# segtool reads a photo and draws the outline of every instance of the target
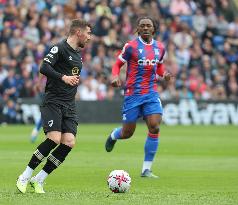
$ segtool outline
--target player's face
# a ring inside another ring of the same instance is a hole
[[[90,41],[91,37],[91,29],[90,27],[86,27],[86,29],[82,29],[77,32],[78,40],[78,47],[84,48],[85,44],[86,44]]]
[[[151,40],[154,33],[154,29],[153,22],[149,19],[144,19],[140,20],[138,27],[138,32],[140,36],[141,36],[143,40],[148,41],[150,41]]]

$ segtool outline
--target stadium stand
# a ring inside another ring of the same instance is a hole
[[[78,89],[77,99],[95,101],[100,100],[111,100],[122,97],[121,93],[114,90],[110,85],[110,74],[112,65],[123,44],[135,37],[135,20],[140,16],[149,14],[155,18],[159,28],[155,38],[165,43],[167,50],[165,62],[165,68],[176,76],[168,85],[159,85],[162,100],[185,99],[210,100],[238,99],[238,30],[237,1],[221,0],[131,0],[114,0],[110,1],[104,0],[99,1],[87,0],[0,0],[0,110],[10,122],[18,122],[20,111],[16,103],[19,98],[31,98],[40,99],[44,89],[45,78],[39,83],[38,71],[42,58],[50,46],[65,36],[71,18],[83,18],[91,22],[93,26],[93,40],[83,52],[84,63],[81,75],[81,83]]]

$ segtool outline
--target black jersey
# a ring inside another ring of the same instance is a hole
[[[82,68],[82,59],[81,55],[79,51],[73,49],[66,41],[65,39],[53,46],[43,60],[42,66],[48,64],[60,74],[70,76],[75,75],[79,76]],[[65,106],[70,106],[74,104],[74,101],[77,90],[77,86],[72,86],[67,84],[60,79],[54,79],[47,76],[47,80],[45,90],[45,96],[43,102],[44,103],[52,102],[53,103]]]

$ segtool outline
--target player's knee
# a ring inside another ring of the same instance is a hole
[[[66,145],[72,148],[74,147],[76,143],[75,139],[69,138],[67,139],[65,139],[61,141],[61,143]]]
[[[57,144],[60,144],[61,140],[61,132],[56,131],[52,131],[47,133],[47,138],[48,138],[53,141]]]
[[[158,134],[160,131],[160,129],[158,125],[154,125],[156,126],[150,126],[149,131],[150,133],[154,134]]]
[[[129,138],[133,135],[134,131],[132,130],[127,130],[123,132],[123,138],[127,139],[128,138]]]
[[[76,142],[76,140],[74,134],[70,133],[66,133],[62,134],[62,136],[61,143],[66,145],[72,148],[75,146]]]

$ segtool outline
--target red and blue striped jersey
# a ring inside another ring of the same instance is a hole
[[[126,96],[135,95],[144,95],[150,93],[157,92],[157,86],[156,73],[157,65],[163,63],[164,53],[165,55],[165,49],[162,43],[152,39],[151,43],[144,42],[142,38],[139,37],[125,44],[122,51],[118,57],[123,63],[127,62],[127,70],[126,77],[125,94]]]

